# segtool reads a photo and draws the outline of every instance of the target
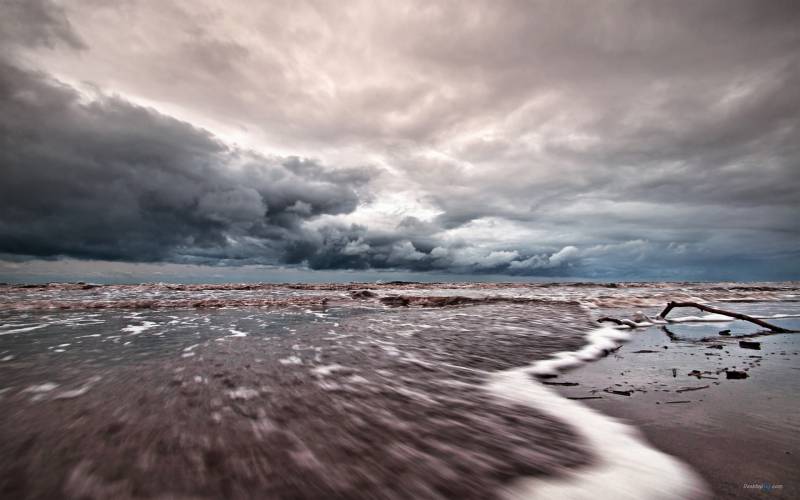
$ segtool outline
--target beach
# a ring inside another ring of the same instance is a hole
[[[776,493],[790,498],[797,490],[789,471],[796,469],[798,452],[796,404],[798,345],[792,334],[761,336],[746,322],[693,320],[627,331],[596,322],[602,316],[630,317],[638,310],[655,315],[668,300],[689,299],[770,317],[788,328],[798,328],[798,284],[666,283],[594,284],[401,283],[331,284],[130,285],[60,284],[1,287],[0,299],[0,492],[7,498],[549,498],[748,498],[759,492],[744,485],[770,483]],[[747,379],[726,380],[726,370],[747,370]],[[740,340],[761,343],[759,350],[739,347]]]
[[[794,334],[770,335],[747,340],[759,345],[742,348],[736,336],[754,331],[746,322],[730,324],[701,323],[671,329],[675,337],[671,338],[660,328],[651,328],[636,335],[623,347],[608,357],[564,375],[557,388],[562,395],[581,399],[585,404],[607,415],[617,417],[637,427],[654,446],[686,461],[708,481],[717,498],[763,498],[764,494],[795,499],[800,493],[795,478],[800,462],[796,395],[800,389],[797,377],[800,339]],[[727,369],[745,372],[748,378],[727,379]],[[731,329],[733,336],[720,336],[718,332]]]

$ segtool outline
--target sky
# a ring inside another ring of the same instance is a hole
[[[790,280],[800,277],[800,2],[774,0],[640,1],[352,1],[0,0],[0,281],[91,280],[331,281],[399,276],[406,279]]]

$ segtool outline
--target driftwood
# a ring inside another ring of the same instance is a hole
[[[671,301],[657,317],[661,319],[666,319],[666,317],[672,309],[677,308],[689,307],[712,313],[718,314],[753,323],[760,326],[768,329],[776,333],[791,333],[792,331],[769,323],[765,321],[743,314],[729,311],[693,302],[673,302]]]
[[[641,326],[634,321],[627,319],[621,319],[610,317],[603,317],[596,320],[601,323],[606,322],[611,322],[621,326],[627,326],[631,328],[638,328]]]
[[[754,317],[739,313],[729,311],[693,302],[678,302],[670,301],[663,310],[657,317],[657,319],[669,322],[666,317],[672,309],[676,308],[691,307],[704,311],[718,314],[745,321],[751,322],[769,330],[774,333],[797,333],[796,331],[783,328]],[[631,328],[638,328],[641,326],[634,321],[627,319],[621,319],[610,317],[603,317],[596,320],[601,323],[606,322],[611,322],[621,326],[627,326]],[[663,330],[674,340],[674,335],[663,325]],[[729,331],[725,331],[720,334],[729,334]],[[753,334],[747,336],[754,336],[759,334]]]

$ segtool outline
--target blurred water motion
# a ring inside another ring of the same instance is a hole
[[[492,375],[585,346],[585,334],[595,326],[592,310],[624,314],[639,308],[658,309],[669,298],[691,297],[720,302],[738,300],[754,311],[793,304],[798,295],[795,285],[554,285],[441,285],[393,284],[319,286],[240,285],[194,286],[158,285],[124,286],[56,285],[38,288],[2,287],[0,300],[0,495],[4,498],[321,498],[486,498],[498,495],[523,477],[560,478],[589,471],[602,457],[583,432],[546,409],[499,398],[486,389]],[[460,296],[478,299],[444,307],[393,307],[379,299],[386,297]]]

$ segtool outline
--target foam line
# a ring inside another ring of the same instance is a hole
[[[703,481],[691,468],[675,458],[648,445],[637,429],[593,410],[576,401],[564,398],[534,379],[533,374],[552,374],[554,370],[562,370],[599,357],[626,339],[619,330],[604,326],[587,334],[589,345],[574,353],[562,353],[550,360],[541,361],[529,366],[493,373],[489,379],[488,390],[498,397],[532,407],[571,426],[591,449],[595,457],[594,464],[572,471],[565,471],[561,476],[521,479],[503,491],[503,496],[509,500],[559,499],[572,500],[600,500],[651,499],[662,500],[704,498],[709,496],[709,490]]]
[[[630,333],[609,327],[602,327],[590,331],[586,336],[588,344],[578,351],[557,353],[552,359],[540,361],[527,368],[530,373],[537,376],[555,376],[561,371],[577,367],[587,362],[601,358],[614,349],[630,338]]]
[[[3,331],[0,331],[0,335],[6,335],[10,334],[21,333],[35,330],[43,328],[49,325],[45,324],[41,324],[43,325],[38,325],[20,328]]]
[[[666,320],[660,319],[654,319],[640,313],[638,313],[633,320],[625,319],[626,324],[613,326],[613,328],[618,329],[642,328],[646,327],[676,323],[707,322],[711,322],[730,323],[738,320],[736,318],[715,313],[708,314],[703,316],[687,316],[672,318]],[[758,319],[787,319],[800,317],[798,314],[775,314],[773,315],[755,315],[750,317]]]
[[[687,316],[669,319],[669,323],[692,322],[732,322],[738,319],[728,316],[714,313],[701,316]],[[776,314],[772,315],[751,315],[752,318],[761,319],[783,319],[800,317],[800,315],[794,314]]]

